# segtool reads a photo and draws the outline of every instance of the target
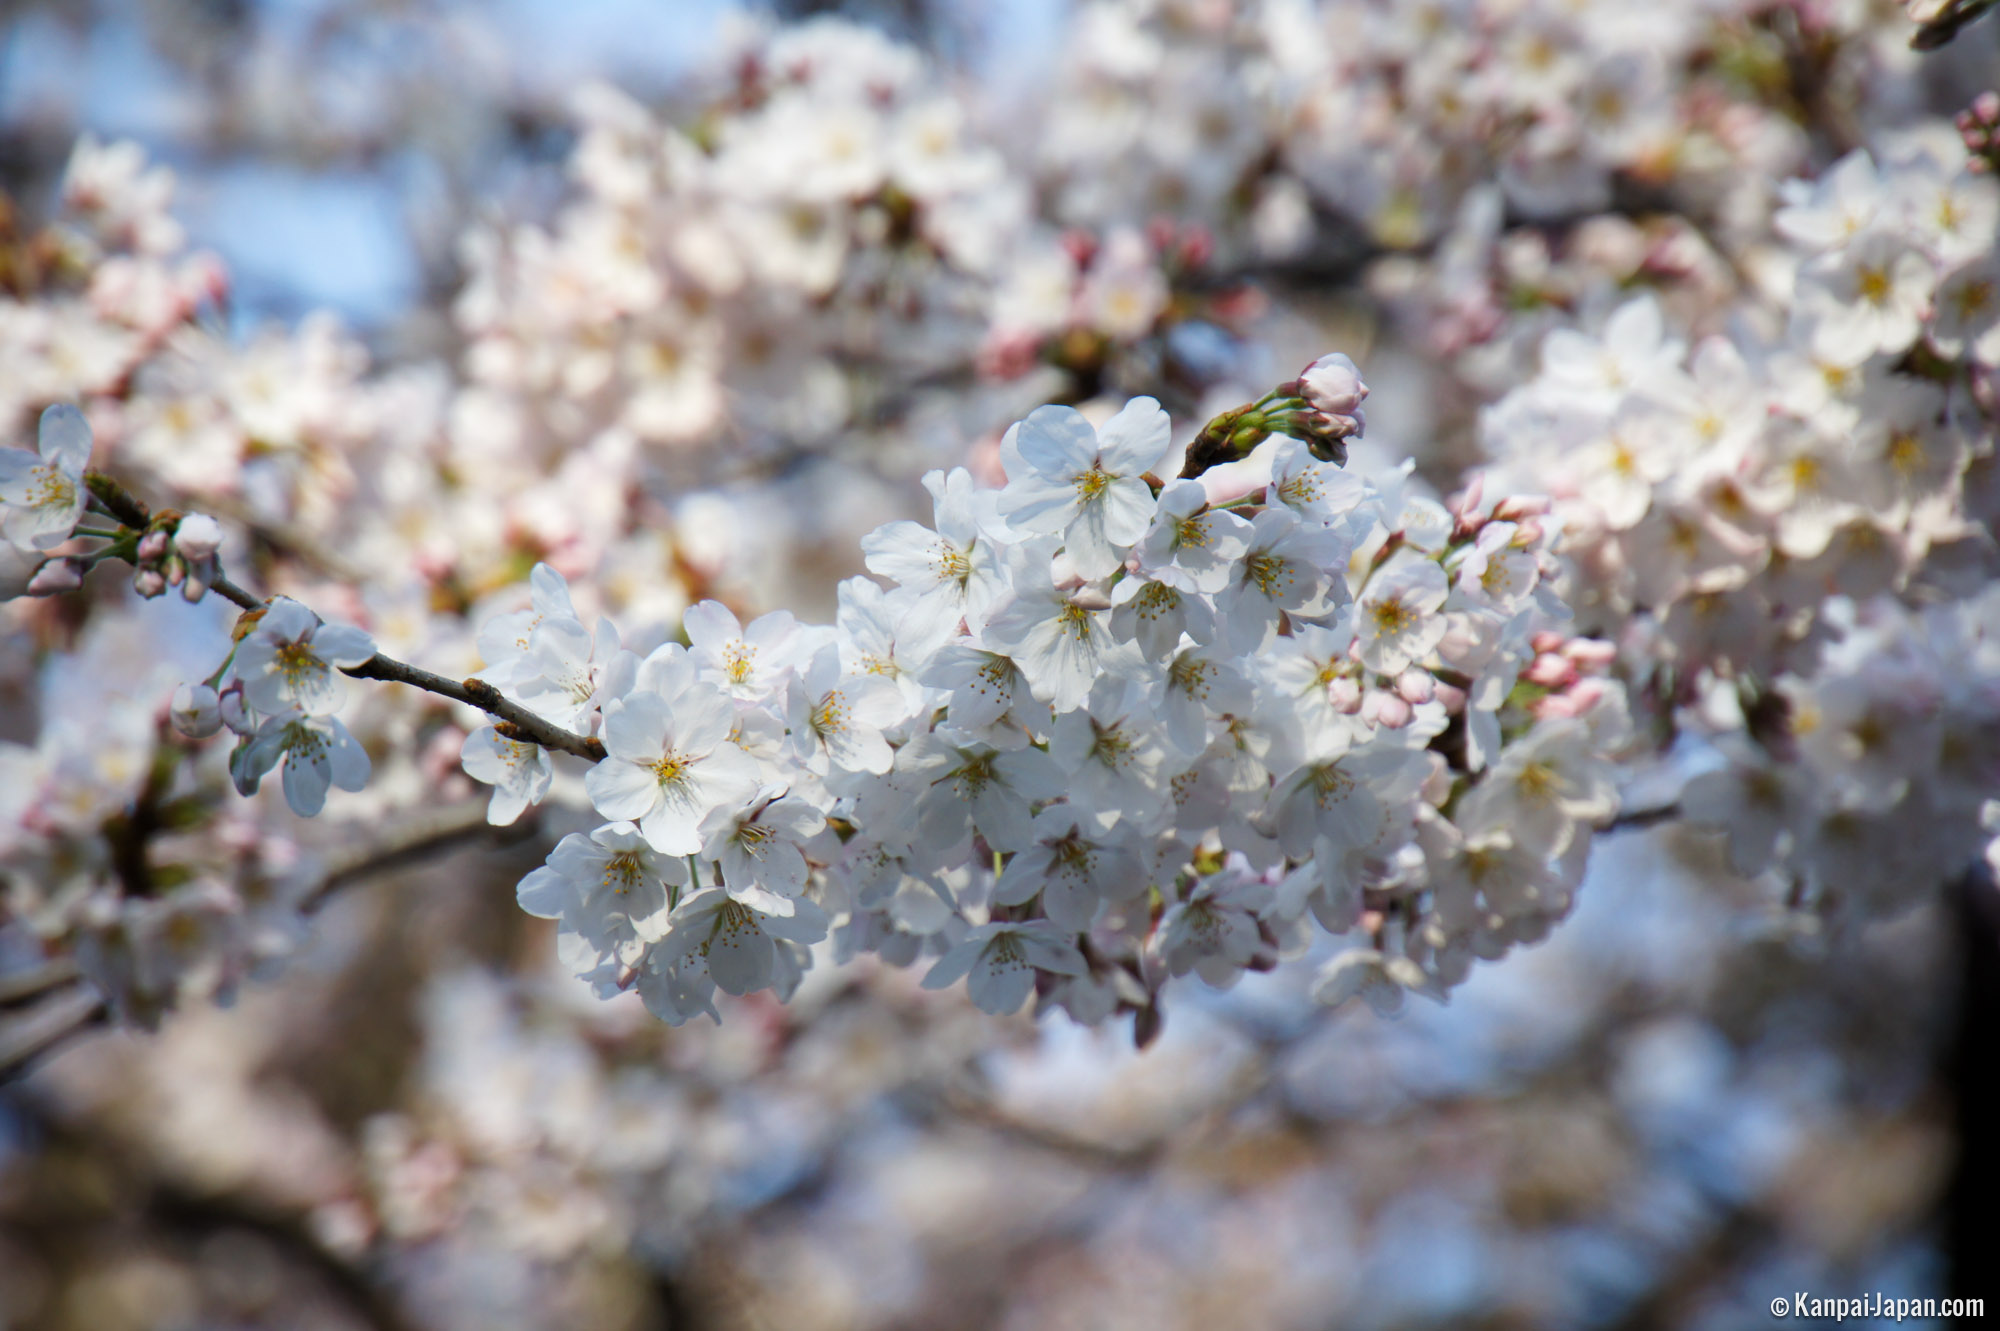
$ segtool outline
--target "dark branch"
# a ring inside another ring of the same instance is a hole
[[[246,611],[261,609],[264,603],[250,593],[231,581],[218,571],[209,588]]]
[[[556,727],[503,695],[494,686],[476,679],[455,681],[379,654],[363,663],[343,670],[349,677],[404,683],[477,708],[502,721],[501,734],[597,762],[607,757],[602,742]]]
[[[1644,809],[1622,811],[1599,829],[1602,833],[1647,828],[1677,819],[1682,816],[1682,811],[1676,802]]]
[[[126,526],[142,532],[151,523],[151,514],[147,507],[128,492],[113,478],[105,473],[92,470],[85,473],[84,482],[92,497],[108,512]]]

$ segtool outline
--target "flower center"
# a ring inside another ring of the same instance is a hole
[[[1244,557],[1246,579],[1254,584],[1265,597],[1274,599],[1295,581],[1295,574],[1289,560],[1264,552],[1254,552]]]
[[[748,683],[752,677],[757,649],[738,639],[725,645],[722,652],[723,669],[726,677],[733,684],[741,685]]]
[[[1417,616],[1414,608],[1406,604],[1399,595],[1372,602],[1368,611],[1372,627],[1377,636],[1391,636],[1403,632],[1415,623]]]
[[[30,508],[64,510],[74,506],[77,498],[76,483],[58,467],[46,464],[32,469],[33,480],[28,491],[27,503]]]
[[[1093,463],[1089,470],[1077,475],[1074,484],[1079,501],[1083,503],[1089,503],[1098,499],[1110,485],[1113,478],[1101,469],[1099,464]]]
[[[849,727],[849,716],[851,709],[841,691],[836,689],[827,692],[810,714],[810,724],[814,731],[821,736],[835,735],[845,732]]]
[[[633,849],[613,853],[606,861],[603,876],[602,885],[618,895],[627,895],[640,882],[643,875],[641,852]]]
[[[1856,285],[1858,294],[1867,303],[1879,306],[1886,303],[1891,291],[1890,279],[1886,267],[1863,265],[1856,270]]]
[[[305,641],[280,643],[275,652],[275,665],[287,685],[295,687],[311,674],[323,668],[320,660]]]

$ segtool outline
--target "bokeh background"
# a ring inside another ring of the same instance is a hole
[[[1156,392],[1185,432],[1330,348],[1350,351],[1374,387],[1364,463],[1411,458],[1441,492],[1477,453],[1476,411],[1529,369],[1541,334],[1643,286],[1699,325],[1755,256],[1779,179],[1966,102],[2000,65],[1989,24],[1919,68],[1894,4],[1593,4],[787,3],[745,9],[706,0],[14,0],[0,7],[0,176],[12,237],[53,220],[77,136],[134,140],[175,175],[172,215],[231,275],[186,365],[324,380],[366,411],[306,430],[291,470],[241,487],[237,517],[323,540],[320,556],[269,540],[258,558],[303,562],[307,587],[369,578],[393,604],[397,573],[445,559],[465,607],[521,572],[523,550],[568,549],[620,612],[670,619],[700,595],[824,616],[861,531],[920,509],[919,471],[977,458],[1034,404]],[[600,1004],[556,967],[551,930],[514,908],[512,886],[565,828],[559,816],[495,837],[474,820],[423,828],[403,861],[348,861],[303,833],[301,856],[338,880],[284,964],[166,1015],[156,1033],[81,1029],[0,1089],[0,1328],[143,1328],[1734,1327],[1764,1324],[1774,1294],[2000,1297],[1991,1277],[1993,921],[1977,886],[1940,884],[1934,905],[1851,935],[1805,929],[1700,831],[1642,826],[1601,837],[1575,917],[1549,940],[1394,1018],[1312,1004],[1300,965],[1219,992],[1183,987],[1155,1047],[1051,1017],[994,1020],[884,964],[820,970],[792,1004],[729,1003],[722,1025],[665,1029],[631,1000]],[[667,125],[709,155],[733,145],[790,32],[837,76],[841,59],[945,108],[930,194],[829,205],[779,149],[824,166],[836,125],[772,130],[759,182],[631,176]],[[625,313],[608,334],[560,309],[558,277],[629,291],[632,273],[590,274],[561,243],[623,218],[685,238],[668,307]],[[87,707],[103,677],[167,641],[198,662],[221,629],[161,605],[136,630],[67,640],[83,664],[39,705]],[[1607,80],[1646,93],[1659,114],[1541,144]],[[635,494],[623,535],[591,547],[587,468],[622,466]],[[709,232],[776,220],[791,231],[731,283]],[[482,481],[424,522],[425,487],[393,481],[411,462]],[[444,761],[402,787],[451,814],[475,797]],[[5,624],[16,679],[57,630],[20,614]],[[13,693],[1,738],[30,742],[49,719]],[[180,443],[137,462],[199,491]],[[389,828],[388,804],[356,806],[348,837]],[[380,522],[315,516],[317,486]],[[538,371],[520,349],[560,342],[567,360]],[[606,450],[604,410],[639,442]],[[618,369],[583,371],[600,332]]]

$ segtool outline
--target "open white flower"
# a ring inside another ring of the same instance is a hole
[[[1095,684],[1085,706],[1057,717],[1048,752],[1070,777],[1069,797],[1078,809],[1128,823],[1149,826],[1165,812],[1167,797],[1164,778],[1179,763],[1170,765],[1164,734],[1144,693],[1122,679],[1106,676]]]
[[[376,654],[371,636],[356,628],[322,623],[310,609],[288,597],[273,598],[252,631],[238,645],[232,671],[242,684],[245,701],[259,712],[274,714],[294,708],[312,717],[337,711],[344,697],[344,681],[336,672],[338,668],[360,665]]]
[[[1314,982],[1312,995],[1317,1002],[1335,1008],[1356,997],[1362,998],[1382,1018],[1400,1013],[1407,993],[1416,992],[1441,1003],[1446,999],[1438,983],[1410,957],[1357,947],[1338,954],[1321,969]]]
[[[802,678],[794,677],[788,692],[788,713],[792,751],[814,774],[824,776],[833,768],[853,772],[882,773],[890,771],[895,757],[883,731],[903,718],[903,698],[894,681],[879,675],[843,675],[837,649],[830,646],[820,650]]]
[[[1250,684],[1235,664],[1236,658],[1217,647],[1189,646],[1170,659],[1152,697],[1164,724],[1167,738],[1183,755],[1198,756],[1209,744],[1209,717],[1249,710],[1254,698]]]
[[[1011,596],[995,607],[984,636],[988,644],[1009,654],[1028,681],[1035,696],[1061,712],[1071,711],[1082,703],[1096,679],[1115,662],[1127,668],[1137,663],[1136,654],[1121,649],[1110,631],[1102,595],[1084,589],[1056,587],[1043,549],[1032,546],[1015,552],[1010,561],[1014,585]]]
[[[1391,556],[1370,578],[1361,595],[1356,611],[1357,655],[1368,668],[1386,675],[1397,675],[1429,654],[1442,640],[1447,626],[1444,617],[1438,613],[1450,593],[1446,574],[1434,561],[1406,550]]]
[[[1465,799],[1457,821],[1472,835],[1490,828],[1507,828],[1516,844],[1538,853],[1559,854],[1569,846],[1577,825],[1608,819],[1619,806],[1610,764],[1600,755],[1584,721],[1565,718],[1538,722],[1529,735],[1507,747],[1482,782]]]
[[[1210,984],[1222,989],[1232,985],[1265,947],[1258,916],[1271,908],[1273,891],[1270,885],[1245,873],[1228,870],[1202,879],[1186,898],[1169,907],[1159,922],[1154,944],[1171,974],[1178,976],[1194,971]]]
[[[1278,441],[1272,454],[1270,483],[1266,490],[1266,503],[1290,509],[1301,521],[1314,526],[1329,526],[1348,521],[1366,502],[1371,491],[1362,478],[1314,457],[1305,443],[1289,438]]]
[[[628,689],[638,658],[623,650],[617,630],[608,619],[600,619],[594,635],[575,619],[549,618],[533,629],[529,651],[515,667],[511,691],[530,711],[567,730],[588,733],[593,715],[604,701]]]
[[[922,479],[934,500],[936,531],[909,520],[883,525],[861,541],[868,571],[898,583],[905,598],[899,636],[914,655],[926,655],[956,634],[962,621],[977,630],[988,608],[1005,588],[996,536],[1004,532],[995,492],[979,490],[968,471],[957,467],[949,473],[933,470]]]
[[[599,958],[608,957],[627,965],[634,963],[645,945],[658,941],[666,932],[670,904],[675,890],[689,881],[685,860],[656,852],[628,821],[603,825],[589,834],[574,833],[564,837],[544,865],[526,876],[517,887],[517,903],[529,914],[562,921],[563,928],[588,942]]]
[[[372,768],[367,753],[339,721],[331,717],[306,715],[290,709],[283,713],[266,717],[256,734],[231,754],[231,771],[239,791],[247,796],[257,790],[262,778],[283,759],[282,785],[289,806],[301,817],[315,817],[324,806],[329,785],[356,792],[364,787]]]
[[[1038,812],[1031,828],[1032,845],[1011,857],[993,891],[996,903],[1018,906],[1040,895],[1043,913],[1060,927],[1077,930],[1089,929],[1103,903],[1128,900],[1144,892],[1150,881],[1139,858],[1099,820],[1071,805],[1055,805]]]
[[[1176,649],[1185,635],[1203,643],[1215,638],[1215,612],[1205,595],[1141,576],[1127,576],[1113,587],[1110,626],[1114,640],[1136,646],[1147,661],[1161,660]]]
[[[1170,422],[1155,398],[1141,397],[1132,400],[1098,432],[1077,410],[1059,406],[1043,406],[1010,429],[1002,444],[1010,482],[1000,499],[1001,510],[1015,527],[1028,532],[1061,534],[1072,563],[1084,578],[1103,578],[1116,569],[1129,549],[1144,536],[1154,514],[1154,498],[1142,476],[1160,463],[1171,446]]]
[[[1063,792],[1064,776],[1056,761],[1047,753],[1031,747],[1000,751],[983,744],[957,744],[936,733],[920,737],[898,753],[898,767],[925,783],[916,807],[922,839],[935,844],[955,840],[968,822],[995,850],[1010,851],[1024,847],[1030,838],[1033,804],[1055,798]]]
[[[1798,308],[1813,319],[1813,351],[1843,365],[1856,365],[1874,354],[1901,352],[1914,343],[1937,282],[1930,260],[1898,235],[1877,231],[1808,265],[1802,272]]]
[[[1018,922],[991,922],[973,928],[961,942],[945,953],[922,979],[923,989],[944,989],[961,978],[967,979],[968,994],[979,1008],[995,1016],[1017,1012],[1034,989],[1036,972],[1078,977],[1088,973],[1088,967],[1072,938],[1045,920]]]
[[[1053,723],[1049,705],[1036,699],[1025,676],[1010,656],[966,641],[943,646],[917,674],[919,682],[949,694],[948,719],[951,729],[1001,748],[1017,748],[1027,743],[1030,734],[1045,735]]]
[[[468,775],[495,788],[488,809],[488,823],[498,826],[514,823],[527,808],[540,803],[547,796],[553,777],[553,766],[547,751],[538,745],[501,736],[495,727],[487,724],[468,734],[461,748],[461,763]]]
[[[688,679],[669,695],[642,691],[605,705],[603,742],[609,755],[586,776],[586,788],[595,807],[606,818],[636,822],[649,843],[665,854],[697,854],[703,846],[702,822],[718,809],[747,803],[761,785],[761,772],[755,760],[727,738],[736,721],[732,703],[711,686]]]
[[[1206,488],[1197,478],[1169,481],[1159,496],[1155,514],[1137,549],[1140,561],[1150,577],[1185,591],[1216,592],[1229,580],[1231,565],[1246,550],[1251,522],[1229,511],[1210,507]]]
[[[1373,849],[1399,832],[1396,817],[1419,788],[1427,768],[1420,753],[1385,743],[1337,754],[1312,753],[1302,765],[1277,782],[1259,820],[1260,829],[1277,840],[1291,857],[1302,859],[1314,853],[1315,841],[1327,842],[1342,852]]]
[[[526,662],[535,630],[545,621],[559,619],[579,623],[565,578],[547,563],[537,563],[530,574],[531,604],[529,608],[493,617],[484,623],[478,632],[477,643],[486,666],[476,676],[503,689],[513,682],[518,668]]]
[[[1335,529],[1309,525],[1285,508],[1270,508],[1256,516],[1245,552],[1232,566],[1230,582],[1215,597],[1226,641],[1236,652],[1248,654],[1263,650],[1275,639],[1281,611],[1309,618],[1328,613],[1346,599],[1346,585],[1342,577],[1353,543]]]
[[[689,641],[689,650],[702,679],[744,702],[767,697],[783,685],[786,671],[799,665],[798,649],[806,639],[793,615],[780,609],[759,617],[746,628],[724,604],[707,599],[684,611],[682,622]]]
[[[710,977],[722,991],[739,996],[772,986],[783,974],[779,940],[808,945],[826,937],[828,915],[817,903],[803,898],[791,903],[793,910],[789,916],[769,916],[735,899],[722,889],[708,888],[689,897],[672,912],[667,936],[656,948],[662,962],[671,963],[697,954],[705,959]]]
[[[802,846],[827,827],[824,814],[805,800],[784,794],[782,787],[768,787],[747,807],[737,811],[719,810],[706,821],[703,856],[715,863],[721,872],[721,885],[730,897],[767,915],[788,916],[794,913],[793,901],[805,890],[810,870]]]
[[[37,454],[20,449],[0,449],[0,536],[22,548],[50,549],[70,537],[90,498],[82,478],[93,446],[91,430],[81,413],[68,403],[47,407],[40,419]]]

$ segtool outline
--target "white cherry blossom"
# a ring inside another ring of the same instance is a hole
[[[367,633],[349,626],[323,624],[311,610],[291,598],[277,597],[270,602],[252,630],[238,645],[232,669],[242,686],[245,701],[259,712],[273,714],[295,708],[309,716],[326,716],[339,709],[345,695],[345,680],[336,673],[340,667],[358,666],[375,655],[375,645]]]
[[[1053,406],[1039,408],[1010,430],[1002,445],[1011,483],[1001,498],[1001,511],[1011,524],[1027,532],[1060,534],[1078,574],[1086,578],[1104,578],[1122,562],[1125,552],[1143,537],[1154,515],[1154,499],[1142,476],[1161,463],[1171,445],[1169,420],[1154,398],[1134,398],[1098,431],[1075,409]]]
[[[63,403],[48,407],[40,418],[37,453],[11,448],[0,450],[0,536],[22,548],[50,549],[69,538],[90,498],[82,477],[94,446],[90,427],[76,407]]]

